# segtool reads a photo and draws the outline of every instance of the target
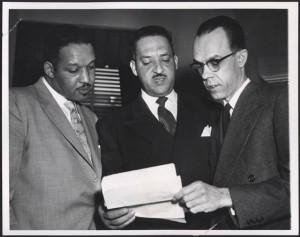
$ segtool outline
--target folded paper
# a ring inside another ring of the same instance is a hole
[[[173,195],[179,191],[182,186],[181,181],[181,177],[177,176],[174,163],[132,171],[125,172],[104,177],[102,181],[102,189],[106,207],[110,209],[123,207],[127,207],[135,211],[136,216],[152,218],[156,218],[173,219],[184,218],[184,213],[183,208],[178,205],[171,202]]]

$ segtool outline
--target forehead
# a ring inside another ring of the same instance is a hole
[[[59,58],[60,60],[69,61],[74,61],[78,60],[85,61],[89,61],[89,62],[95,59],[95,56],[93,47],[91,44],[87,44],[83,43],[85,44],[70,44],[66,46],[61,48],[59,52]]]
[[[165,37],[161,36],[148,36],[141,38],[137,43],[137,45],[136,50],[137,54],[141,54],[141,55],[154,53],[154,52],[158,51],[162,51],[166,52],[171,53],[171,49],[170,45],[168,41]]]
[[[231,52],[228,41],[227,36],[223,28],[220,27],[207,34],[201,35],[203,36],[198,36],[195,38],[193,51],[194,53],[194,58],[197,59],[205,60],[211,57],[218,56],[224,56],[224,53],[229,53]]]

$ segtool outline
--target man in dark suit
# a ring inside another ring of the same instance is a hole
[[[288,99],[286,87],[272,87],[258,85],[248,79],[245,73],[245,66],[247,59],[247,53],[243,31],[239,23],[229,17],[221,16],[208,20],[199,27],[194,43],[194,62],[191,67],[202,77],[206,88],[214,99],[223,101],[224,107],[219,123],[213,128],[211,142],[212,185],[199,181],[185,187],[175,195],[174,199],[183,203],[194,213],[216,211],[214,221],[216,228],[223,229],[290,229],[290,224],[289,145],[288,122]]]
[[[10,177],[9,181],[10,197],[10,229],[29,230],[68,230],[79,229],[83,230],[96,229],[96,222],[94,216],[97,211],[95,198],[101,191],[101,179],[102,171],[97,133],[95,129],[97,118],[95,114],[79,102],[87,98],[94,83],[95,65],[95,56],[93,47],[90,40],[78,29],[71,26],[64,25],[57,28],[53,34],[47,36],[45,44],[44,75],[33,85],[21,88],[11,88],[9,98],[9,171]]]
[[[139,77],[143,88],[139,97],[132,103],[118,111],[107,119],[102,119],[97,122],[97,128],[100,140],[102,152],[102,161],[105,175],[172,163],[174,163],[178,174],[181,176],[183,185],[187,185],[196,180],[209,181],[209,139],[210,133],[207,125],[212,125],[215,117],[219,113],[215,103],[177,94],[173,89],[178,60],[175,54],[171,34],[161,26],[147,26],[137,31],[132,44],[133,60],[129,63],[134,74]],[[102,220],[109,229],[118,229],[126,227],[130,229],[208,229],[209,217],[203,213],[196,214],[186,213],[187,224],[178,223],[161,219],[135,218],[134,214],[127,207],[112,211],[106,211],[102,207]],[[164,100],[163,105],[159,105],[160,100]]]

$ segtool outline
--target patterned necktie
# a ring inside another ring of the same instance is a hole
[[[223,109],[222,116],[222,120],[223,134],[223,138],[224,138],[227,131],[228,125],[229,127],[230,117],[230,109],[232,108],[228,102]]]
[[[176,130],[176,122],[174,117],[170,111],[165,108],[165,102],[169,99],[166,97],[159,97],[156,101],[157,104],[159,104],[158,111],[159,122],[162,123],[165,128],[170,134],[174,135]]]
[[[83,126],[81,122],[81,119],[73,102],[69,101],[66,101],[64,104],[66,108],[68,108],[70,112],[71,120],[71,124],[76,134],[83,146],[91,162],[91,152],[88,144],[87,139]]]

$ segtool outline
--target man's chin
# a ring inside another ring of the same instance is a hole
[[[80,94],[82,93],[79,94],[75,97],[72,99],[75,101],[80,102],[85,100],[89,98],[90,93],[84,94]]]

